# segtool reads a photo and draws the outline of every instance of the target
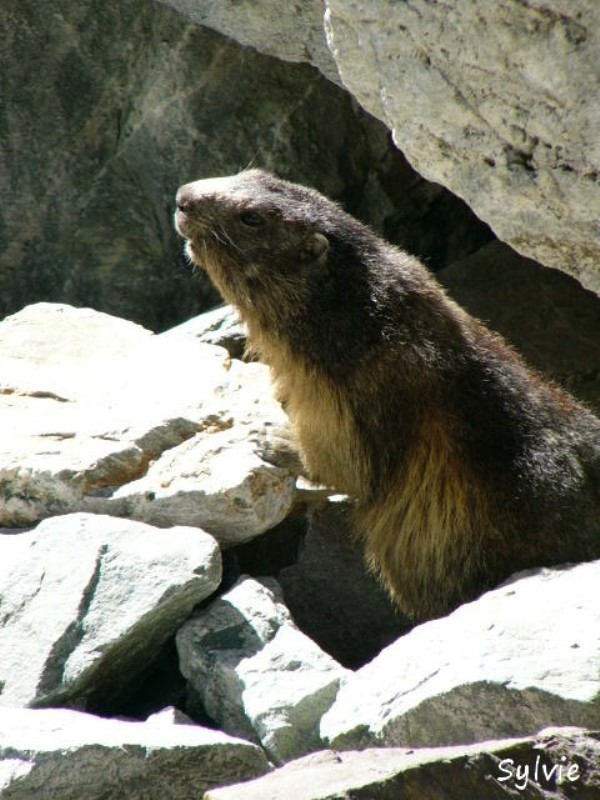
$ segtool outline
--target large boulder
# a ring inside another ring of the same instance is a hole
[[[360,670],[343,686],[334,705],[321,721],[321,734],[336,750],[368,746],[431,746],[466,743],[501,737],[526,735],[547,725],[574,725],[600,727],[600,677],[597,669],[600,656],[600,605],[597,601],[600,561],[570,567],[539,570],[516,578],[441,619],[422,624],[390,646]]]
[[[363,111],[346,92],[308,64],[291,63],[257,52],[256,46],[297,61],[313,58],[332,79],[337,72],[324,44],[321,2],[283,4],[265,0],[261,3],[130,0],[125,4],[116,0],[64,1],[58,10],[50,0],[4,0],[0,5],[0,72],[3,77],[3,101],[0,107],[0,317],[41,299],[90,306],[142,323],[153,330],[164,330],[214,303],[218,296],[202,273],[193,283],[182,268],[186,263],[172,220],[176,187],[197,178],[231,174],[254,163],[310,185],[347,204],[351,211],[378,225],[403,208],[429,212],[428,191],[391,143],[386,128]],[[426,202],[415,206],[415,193]]]
[[[273,579],[258,580],[242,577],[229,591],[190,619],[176,635],[181,671],[188,680],[192,690],[201,700],[207,713],[224,731],[261,743],[273,761],[281,763],[323,746],[318,732],[321,718],[330,707],[348,673],[296,627],[282,601],[280,588]]]
[[[138,522],[88,514],[75,514],[43,521],[33,532],[0,535],[0,705],[69,705],[85,708],[89,697],[123,695],[190,614],[195,605],[216,591],[221,579],[220,551],[214,539],[199,529],[176,527],[163,531]]]
[[[425,0],[390,4],[382,0],[326,0],[328,39],[343,82],[365,108],[388,125],[399,148],[422,175],[440,183],[465,200],[475,213],[490,225],[499,238],[538,262],[569,272],[589,288],[600,293],[600,231],[598,227],[600,164],[597,110],[600,99],[600,62],[599,57],[600,5],[594,0],[555,0],[549,3],[509,3],[484,0],[449,5]]]
[[[269,769],[263,752],[255,745],[200,726],[143,723],[104,719],[73,711],[61,710],[0,709],[0,795],[7,800],[104,800],[185,800],[202,797],[205,790],[262,775]]]

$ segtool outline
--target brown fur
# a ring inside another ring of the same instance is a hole
[[[192,183],[179,190],[176,223],[194,263],[204,266],[225,299],[235,305],[248,326],[250,345],[271,367],[281,398],[293,423],[301,454],[311,477],[355,498],[357,527],[364,539],[367,560],[404,611],[423,618],[443,613],[518,570],[531,566],[600,557],[600,421],[573,399],[529,370],[505,342],[451,301],[419,261],[390,246],[319,194],[255,170],[233,177]]]

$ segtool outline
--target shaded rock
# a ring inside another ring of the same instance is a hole
[[[333,81],[339,81],[336,65],[327,46],[323,24],[324,6],[322,0],[312,0],[282,4],[272,0],[262,0],[242,3],[230,0],[216,4],[199,3],[194,0],[160,0],[166,5],[171,6],[188,16],[198,24],[211,28],[269,55],[293,62],[307,62],[317,66],[326,77]]]
[[[329,800],[417,800],[447,800],[451,798],[476,798],[480,800],[498,800],[518,797],[557,800],[578,796],[592,799],[600,789],[600,742],[598,734],[574,728],[558,728],[543,730],[538,736],[519,740],[492,741],[470,746],[415,750],[393,748],[343,752],[324,751],[299,759],[261,778],[226,788],[210,790],[204,800]]]
[[[597,666],[600,655],[600,605],[596,589],[600,576],[600,561],[569,567],[526,572],[444,618],[420,625],[393,644],[353,676],[340,691],[337,700],[321,722],[321,734],[335,748],[348,749],[370,745],[423,746],[468,743],[489,738],[524,735],[547,725],[600,726],[600,679]]]
[[[276,580],[241,578],[231,590],[186,622],[176,637],[181,670],[196,694],[200,696],[207,713],[227,732],[260,742],[274,761],[282,762],[323,746],[318,731],[320,719],[333,702],[347,672],[295,627],[282,601]]]
[[[199,177],[231,174],[251,164],[285,172],[283,176],[311,184],[355,210],[360,206],[372,223],[393,212],[405,189],[397,185],[387,168],[399,157],[384,126],[365,113],[346,92],[308,65],[287,63],[232,41],[232,34],[259,47],[262,42],[243,38],[243,32],[272,41],[281,53],[293,47],[301,61],[319,53],[326,62],[320,2],[272,5],[268,26],[254,3],[200,3],[171,0],[182,12],[150,0],[63,2],[59,8],[45,0],[7,0],[0,5],[0,72],[3,76],[3,101],[0,111],[0,184],[4,188],[0,215],[0,316],[41,299],[91,306],[143,323],[153,330],[164,330],[219,301],[216,293],[202,272],[194,282],[182,268],[186,262],[172,223],[176,187]],[[227,37],[208,29],[205,24],[226,32]]]
[[[600,211],[600,152],[596,111],[600,97],[600,63],[597,57],[600,5],[589,0],[576,4],[495,3],[484,0],[452,6],[428,0],[390,5],[380,0],[326,0],[328,41],[344,84],[367,110],[388,124],[398,146],[422,175],[443,185],[462,198],[502,239],[520,252],[544,264],[570,273],[588,288],[600,292],[600,233],[597,222]]]
[[[164,532],[141,523],[87,514],[75,514],[43,521],[34,531],[0,538],[0,705],[44,705],[62,703],[85,708],[87,696],[103,690],[105,695],[124,693],[199,602],[216,590],[221,578],[220,552],[214,539],[199,529],[176,527]]]
[[[234,308],[230,305],[223,305],[199,315],[164,332],[160,336],[167,337],[178,336],[182,334],[196,337],[203,343],[224,347],[229,353],[232,358],[242,359],[246,345],[247,332],[245,324],[241,322]]]
[[[23,528],[46,516],[82,510],[136,518],[163,526],[175,524],[211,526],[211,532],[227,540],[243,541],[275,525],[289,510],[294,500],[294,478],[286,468],[272,464],[288,419],[273,396],[268,367],[231,360],[224,349],[201,343],[191,336],[155,336],[141,327],[98,312],[52,304],[36,304],[0,322],[0,409],[7,428],[0,445],[0,524]]]
[[[437,276],[452,296],[471,313],[505,336],[531,364],[564,386],[578,398],[600,410],[600,299],[584,289],[573,279],[557,270],[539,268],[538,264],[519,255],[501,242],[493,242],[472,255],[440,271]]]
[[[301,546],[297,563],[282,570],[278,577],[284,592],[285,601],[297,625],[321,647],[346,667],[356,668],[373,658],[378,652],[413,624],[398,612],[383,589],[367,571],[361,546],[352,535],[349,503],[329,502],[310,513],[307,534]]]
[[[211,787],[251,778],[266,773],[268,766],[263,752],[253,744],[199,726],[181,725],[164,726],[104,719],[73,711],[59,710],[0,709],[0,793],[7,800],[46,800],[53,797],[62,800],[151,800],[188,800],[192,797],[201,798],[204,791]]]

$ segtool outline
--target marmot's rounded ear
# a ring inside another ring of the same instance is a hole
[[[303,243],[301,252],[302,260],[321,263],[324,263],[330,244],[326,236],[318,232],[315,232],[307,237]]]

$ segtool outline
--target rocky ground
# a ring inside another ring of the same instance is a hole
[[[600,796],[600,677],[600,608],[595,601],[600,562],[539,570],[521,575],[444,618],[414,627],[398,615],[366,571],[349,531],[347,500],[328,496],[301,477],[287,447],[285,415],[273,397],[267,367],[235,358],[245,334],[228,309],[217,310],[158,336],[128,321],[86,309],[46,303],[30,306],[0,323],[0,408],[3,430],[0,470],[0,795],[7,798],[86,800],[105,798],[248,798],[543,797]]]

